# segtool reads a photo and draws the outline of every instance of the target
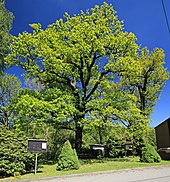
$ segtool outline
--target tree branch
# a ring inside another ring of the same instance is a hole
[[[99,79],[94,86],[88,95],[87,95],[85,100],[87,101],[95,91],[100,83],[102,78],[107,74],[110,72],[110,68],[109,70],[102,72],[99,78]]]

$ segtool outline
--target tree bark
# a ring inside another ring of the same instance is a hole
[[[82,137],[83,127],[81,126],[76,126],[76,131],[75,144],[75,148],[77,152],[78,153],[79,153],[82,147]]]

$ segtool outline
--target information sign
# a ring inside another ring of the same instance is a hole
[[[28,139],[28,145],[27,152],[47,152],[47,140],[41,139]]]

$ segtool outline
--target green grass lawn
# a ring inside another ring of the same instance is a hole
[[[36,175],[35,176],[34,172],[23,175],[18,178],[10,177],[11,178],[0,179],[0,182],[6,182],[4,181],[23,179],[36,178],[40,178],[52,176],[58,176],[72,174],[76,174],[92,172],[101,171],[112,170],[116,170],[132,168],[148,166],[154,166],[170,164],[170,161],[163,161],[159,163],[142,163],[140,162],[138,157],[132,157],[128,158],[110,159],[106,159],[86,160],[80,160],[81,166],[79,170],[61,171],[56,171],[56,165],[39,165],[39,168]]]

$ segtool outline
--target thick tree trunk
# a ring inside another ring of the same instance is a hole
[[[78,154],[80,152],[82,145],[82,137],[83,127],[79,126],[76,127],[76,131],[75,144],[75,148]]]

